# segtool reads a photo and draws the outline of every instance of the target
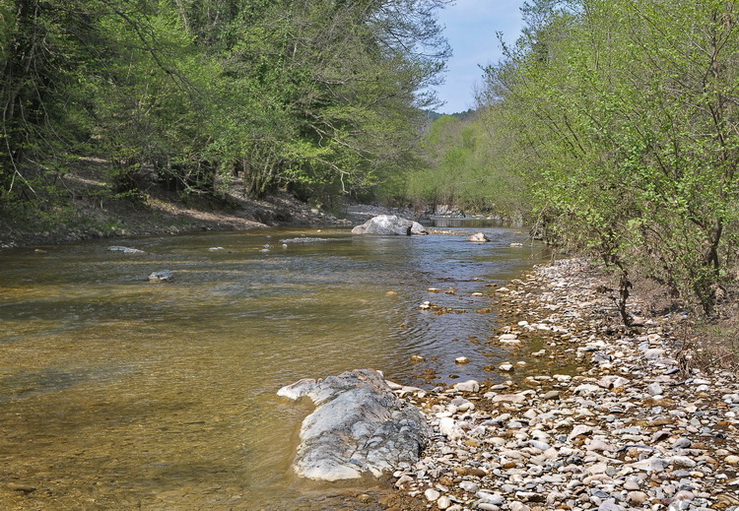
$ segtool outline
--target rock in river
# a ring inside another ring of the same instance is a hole
[[[422,415],[415,407],[396,397],[380,372],[368,369],[346,372],[320,381],[305,379],[280,389],[278,395],[296,400],[304,396],[310,398],[317,407],[315,411],[303,420],[300,432],[300,442],[292,468],[298,476],[315,480],[334,481],[360,478],[367,473],[377,477],[384,473],[391,472],[402,463],[414,463],[418,460],[429,429]]]
[[[489,242],[491,241],[489,237],[485,234],[481,232],[479,232],[469,236],[467,239],[468,241],[476,243],[482,243]]]
[[[394,215],[379,215],[352,229],[352,234],[398,235],[427,234],[426,229],[419,223]]]
[[[142,254],[145,252],[142,250],[138,249],[129,247],[121,246],[112,246],[108,247],[109,252],[110,251],[116,251],[128,254]]]
[[[153,272],[147,277],[150,282],[167,282],[172,280],[174,275],[172,271],[168,270],[159,271]]]

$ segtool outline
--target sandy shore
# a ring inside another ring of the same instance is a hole
[[[405,397],[422,409],[434,433],[422,459],[414,466],[402,466],[393,476],[398,495],[389,509],[506,510],[683,510],[739,510],[739,380],[735,374],[718,370],[699,370],[691,368],[673,333],[683,319],[679,316],[637,317],[642,326],[630,331],[620,326],[613,302],[599,290],[604,278],[585,262],[573,259],[534,269],[529,275],[498,290],[499,308],[505,323],[490,342],[507,346],[511,358],[500,367],[512,377],[501,384],[462,382],[444,390],[405,392]],[[643,305],[636,299],[629,306],[637,315],[645,313]],[[523,358],[542,362],[523,364]]]

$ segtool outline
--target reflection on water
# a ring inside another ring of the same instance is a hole
[[[0,488],[0,504],[9,509],[301,509],[311,489],[290,477],[289,464],[299,423],[310,409],[277,399],[276,389],[304,377],[320,377],[359,367],[374,367],[403,383],[426,386],[468,378],[502,378],[483,369],[507,356],[484,344],[495,327],[495,314],[489,311],[491,285],[515,276],[541,257],[540,249],[509,246],[526,236],[509,229],[483,229],[494,241],[483,245],[468,243],[465,235],[433,235],[421,237],[357,237],[344,230],[274,230],[118,240],[114,243],[143,249],[144,255],[108,251],[106,242],[0,252],[0,480],[17,489]],[[172,283],[149,283],[148,274],[165,269],[175,272]],[[282,244],[281,240],[305,235],[326,238],[323,242]],[[417,308],[426,299],[448,311],[445,315]],[[459,355],[472,361],[463,367],[453,364]],[[412,364],[411,355],[424,356],[426,363]],[[424,370],[430,381],[417,377]]]

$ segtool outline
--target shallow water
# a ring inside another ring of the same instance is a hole
[[[506,353],[484,344],[494,331],[496,317],[489,304],[495,285],[516,276],[542,258],[542,248],[510,247],[511,242],[526,242],[525,235],[513,229],[475,227],[491,236],[493,243],[471,244],[461,234],[414,237],[354,237],[346,230],[285,229],[125,239],[0,252],[0,448],[0,505],[11,509],[302,509],[336,489],[301,483],[290,476],[289,466],[300,422],[310,409],[276,398],[277,388],[305,377],[320,377],[367,366],[384,371],[388,378],[410,385],[431,386],[467,378],[502,380],[502,376],[484,369],[505,359]],[[151,283],[146,276],[161,269],[174,271],[173,282]],[[144,249],[145,254],[127,254],[106,250],[112,244]],[[282,244],[281,240],[305,236],[324,238],[319,242]],[[426,300],[442,308],[444,313],[417,307]],[[453,363],[460,355],[471,359],[467,366]],[[413,363],[411,355],[424,356],[425,362]]]

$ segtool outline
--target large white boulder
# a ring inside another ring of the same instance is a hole
[[[314,480],[333,481],[357,479],[369,474],[378,477],[384,473],[391,473],[403,462],[412,464],[418,461],[426,437],[429,433],[428,427],[419,410],[396,396],[378,371],[365,369],[346,372],[320,381],[302,380],[279,390],[278,395],[294,400],[304,397],[309,397],[318,408],[303,420],[300,432],[300,442],[292,469],[298,476]]]
[[[357,226],[352,229],[352,234],[398,235],[428,234],[424,226],[417,222],[394,215],[378,215],[365,222],[364,224]]]

